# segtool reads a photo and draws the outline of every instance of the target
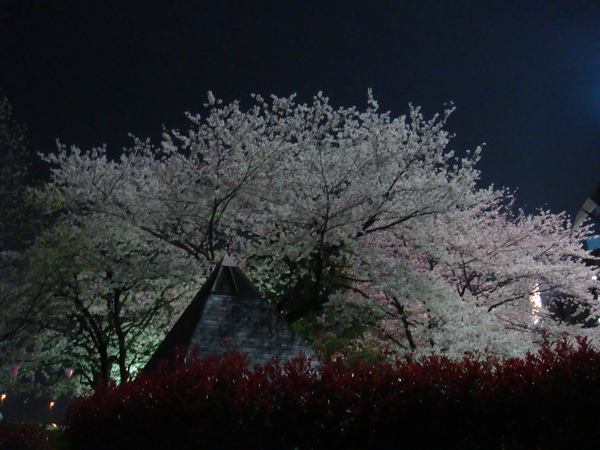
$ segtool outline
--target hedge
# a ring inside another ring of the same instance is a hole
[[[16,424],[4,422],[0,422],[0,449],[5,450],[50,450],[53,448],[49,433],[41,425],[29,424]]]
[[[490,357],[472,356],[456,361],[434,354],[419,361],[410,357],[393,362],[347,362],[343,359],[322,361],[315,369],[307,358],[301,358],[282,364],[275,361],[264,367],[249,368],[242,353],[214,355],[171,367],[163,366],[155,372],[117,386],[112,385],[78,401],[68,413],[68,437],[75,449],[176,448],[328,449],[391,448],[596,448],[600,433],[600,354],[581,338],[573,347],[565,341],[546,345],[538,352],[525,357],[501,360]]]

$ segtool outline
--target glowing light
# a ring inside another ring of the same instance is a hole
[[[532,312],[532,318],[534,324],[538,324],[541,320],[539,314],[542,308],[542,300],[540,292],[539,284],[537,282],[530,293],[529,298],[531,304]]]
[[[3,405],[3,403],[6,398],[6,394],[2,394],[0,397],[0,409]]]
[[[52,411],[53,406],[54,408],[55,402],[53,401],[51,401],[49,404],[50,411]]]

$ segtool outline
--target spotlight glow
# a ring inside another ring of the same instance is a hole
[[[539,314],[542,308],[542,300],[540,292],[539,284],[537,282],[533,288],[529,296],[530,304],[531,302],[531,307],[532,319],[534,324],[538,324],[541,320]]]

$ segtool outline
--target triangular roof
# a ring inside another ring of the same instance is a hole
[[[314,357],[314,353],[269,302],[261,296],[258,290],[231,258],[226,256],[216,267],[198,293],[159,346],[143,370],[146,372],[155,369],[162,360],[173,361],[179,351],[184,351],[189,356],[204,356],[225,351],[224,343],[232,348],[248,354],[250,365],[264,365],[276,356],[280,361],[286,361],[300,355],[301,352]]]

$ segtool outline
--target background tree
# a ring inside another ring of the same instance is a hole
[[[25,137],[25,127],[17,122],[13,116],[11,104],[6,97],[0,97],[0,251],[20,249],[27,245],[32,239],[39,227],[40,215],[34,201],[28,191],[28,187],[33,183],[29,172],[30,167],[36,156]]]
[[[7,319],[0,319],[0,343],[6,342],[23,330],[25,323],[15,319],[24,315],[15,314],[19,307],[19,298],[12,295],[7,283],[10,279],[17,280],[26,275],[17,252],[27,249],[44,223],[48,223],[48,218],[42,213],[42,209],[31,190],[33,184],[29,171],[34,158],[34,154],[25,137],[25,128],[14,119],[11,105],[6,97],[0,97],[0,317]]]

